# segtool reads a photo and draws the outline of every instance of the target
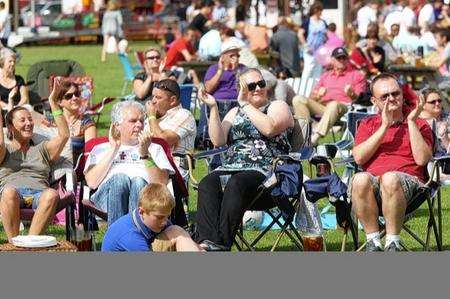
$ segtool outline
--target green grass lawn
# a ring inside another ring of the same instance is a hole
[[[25,78],[28,70],[31,65],[39,61],[55,59],[70,59],[78,61],[84,68],[87,74],[93,77],[95,86],[94,95],[94,101],[96,102],[107,96],[119,96],[122,88],[124,78],[121,65],[117,57],[113,55],[109,55],[105,63],[100,63],[100,53],[101,47],[98,45],[78,45],[74,46],[46,46],[20,47],[18,49],[22,55],[22,59],[17,66],[17,73],[21,75]],[[449,195],[448,189],[444,187],[443,198],[443,241],[444,249],[449,249],[450,245],[450,228],[447,220],[450,216],[448,199]],[[427,222],[427,210],[423,207],[416,212],[416,217],[408,222],[410,227],[424,235]],[[340,250],[342,234],[340,231],[331,230],[326,232],[325,238],[328,251],[336,251]],[[266,250],[270,248],[276,237],[278,231],[271,231],[266,238],[259,243],[258,250]],[[99,130],[101,135],[105,135],[109,124],[109,113],[110,106],[104,112],[100,120]],[[197,196],[196,192],[191,187],[190,194],[190,203],[191,219],[195,216]],[[54,235],[59,239],[65,238],[64,227],[56,226],[51,226],[48,233]],[[421,246],[403,233],[405,243],[411,250],[420,250]],[[295,248],[285,236],[281,242],[279,248],[281,250],[295,250]],[[205,175],[206,171],[204,164],[199,164],[195,170],[196,177],[200,179]],[[132,50],[140,50],[150,45],[150,43],[139,42],[130,44]],[[97,246],[99,246],[104,234],[104,229],[101,229],[96,235]],[[0,237],[0,243],[6,242],[5,234],[1,230]],[[246,236],[253,237],[257,232],[246,232]],[[347,250],[351,249],[350,238],[348,238]],[[328,136],[323,142],[331,141],[331,137]],[[321,200],[320,205],[321,207],[325,205],[325,200]],[[362,231],[359,236],[361,241],[364,239]],[[134,64],[134,56],[130,54],[131,58]],[[131,87],[129,87],[127,92],[131,92]],[[433,246],[436,244],[432,242]]]

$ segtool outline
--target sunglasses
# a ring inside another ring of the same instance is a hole
[[[240,55],[238,54],[233,54],[228,57],[232,58],[240,58]]]
[[[172,88],[168,86],[163,82],[159,81],[154,84],[154,88],[160,89],[170,92],[171,94],[176,96],[177,95],[176,92],[171,89]]]
[[[385,101],[391,96],[395,98],[399,97],[401,95],[401,91],[397,90],[398,91],[394,91],[394,92],[381,95],[379,98],[380,99],[383,101]]]
[[[248,83],[247,86],[249,91],[253,91],[255,90],[257,86],[262,89],[266,87],[266,83],[265,80],[261,80],[257,82]]]
[[[158,60],[162,57],[158,55],[159,56],[151,56],[144,58],[147,60]]]
[[[76,98],[80,97],[81,94],[78,90],[77,92],[71,93],[67,93],[62,97],[66,100],[69,100],[73,98],[74,95]]]
[[[442,103],[442,99],[438,99],[431,101],[425,103],[435,105],[437,103],[441,104]]]

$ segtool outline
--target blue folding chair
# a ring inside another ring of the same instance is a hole
[[[119,52],[118,57],[121,63],[124,73],[124,86],[123,84],[121,95],[123,96],[125,93],[129,83],[133,82],[135,76],[135,72],[143,69],[137,65],[135,66],[132,65],[127,55],[120,53]]]
[[[194,85],[192,84],[184,84],[180,85],[180,101],[183,108],[188,110],[191,111],[192,95],[194,89]]]

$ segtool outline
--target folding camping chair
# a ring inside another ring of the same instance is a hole
[[[301,119],[297,119],[293,130],[290,139],[293,152],[287,155],[283,155],[275,159],[273,165],[273,172],[276,174],[271,178],[275,180],[275,184],[271,184],[269,179],[267,184],[260,186],[258,194],[252,201],[247,210],[252,209],[257,201],[264,192],[270,192],[277,184],[279,179],[283,176],[282,172],[277,172],[277,167],[285,165],[290,163],[299,165],[301,170],[301,162],[309,159],[313,153],[313,149],[307,146],[310,144],[310,136],[311,128],[308,120]],[[293,215],[286,216],[286,213],[278,213],[269,209],[263,210],[271,217],[271,221],[267,227],[256,236],[252,241],[248,241],[244,236],[242,224],[236,235],[235,246],[240,250],[247,249],[251,251],[255,251],[255,247],[260,240],[270,231],[273,226],[277,225],[281,228],[273,245],[271,251],[275,250],[285,234],[290,239],[299,250],[303,250],[302,239],[293,223],[294,219]],[[195,166],[197,160],[205,160],[210,171],[221,164],[220,156],[227,151],[227,147],[223,147],[195,154],[188,154],[188,162],[191,186],[195,189],[198,189],[198,183],[193,173]],[[298,191],[290,197],[285,199],[284,204],[290,206],[291,210],[296,211],[300,202],[301,190],[301,186]]]
[[[433,158],[432,163],[432,168],[431,173],[427,176],[428,180],[426,183],[413,198],[407,208],[405,214],[405,219],[401,229],[404,231],[422,246],[424,251],[430,251],[431,233],[433,233],[438,252],[443,250],[442,237],[442,200],[440,176],[440,169],[446,167],[450,162],[450,155],[438,158]],[[408,226],[407,222],[414,217],[414,212],[426,202],[427,204],[428,220],[426,230],[425,239],[422,238]],[[403,241],[399,243],[405,251],[410,251]],[[360,251],[364,249],[367,243],[365,241],[356,251]],[[381,232],[381,239],[385,236],[386,232],[384,227]],[[379,224],[383,228],[383,223],[380,218]]]
[[[436,243],[436,246],[439,251],[442,250],[442,197],[440,188],[441,186],[440,177],[441,169],[446,169],[450,162],[450,156],[445,156],[441,157],[434,157],[431,162],[431,171],[425,170],[425,177],[429,179],[425,184],[413,198],[407,208],[405,214],[405,220],[402,226],[402,230],[412,237],[416,241],[423,246],[423,250],[427,251],[430,249],[431,235],[431,231],[433,231]],[[427,203],[428,215],[428,223],[427,223],[425,240],[421,239],[419,235],[410,228],[407,223],[413,216],[414,212],[426,202]],[[352,156],[345,162],[353,164],[352,169],[354,173],[358,172],[358,166],[354,162]],[[367,242],[364,242],[356,251],[360,251],[364,249]],[[409,250],[405,244],[402,241],[400,244],[405,250]],[[360,119],[355,122],[355,132],[359,123]],[[384,228],[381,232],[381,237],[385,237],[385,231]],[[381,218],[379,222],[381,228],[383,226],[383,222]],[[436,216],[438,220],[436,222]]]
[[[163,149],[167,157],[169,162],[174,170],[174,173],[170,177],[175,197],[176,205],[170,218],[173,223],[182,227],[187,227],[187,217],[183,208],[183,203],[188,201],[189,194],[182,177],[175,163],[169,146],[165,140],[158,138],[153,138],[152,142],[160,145]],[[103,220],[107,221],[108,217],[107,213],[97,208],[90,199],[92,191],[86,184],[83,184],[82,193],[82,201],[79,203],[80,217],[86,232],[91,232],[99,229],[96,221],[95,216],[99,217]],[[95,146],[102,143],[108,142],[108,137],[99,137],[88,141],[85,146],[85,152],[81,159],[79,169],[83,169],[88,155]],[[91,243],[95,246],[95,242]]]
[[[136,70],[137,71],[141,70],[143,69],[138,66],[133,66],[130,61],[127,55],[120,53],[117,55],[122,66],[124,73],[124,85],[123,85],[121,94],[122,96],[125,94],[128,84],[132,83],[134,79]]]

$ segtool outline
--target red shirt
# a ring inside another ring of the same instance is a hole
[[[319,90],[322,86],[326,88],[326,93],[322,98],[323,102],[327,102],[333,100],[343,103],[352,103],[351,98],[347,96],[344,90],[345,86],[349,84],[353,88],[354,92],[358,95],[366,91],[367,86],[365,77],[363,73],[358,70],[352,69],[351,67],[347,67],[347,69],[341,74],[336,73],[334,70],[327,71],[321,75],[319,81],[314,88],[315,92]]]
[[[171,45],[167,53],[166,57],[166,61],[165,68],[168,69],[175,65],[179,62],[181,61],[185,61],[185,59],[182,53],[182,51],[186,49],[190,54],[194,54],[195,50],[191,43],[183,37],[180,37],[180,38],[174,41]]]
[[[369,161],[362,165],[363,169],[373,175],[378,176],[390,171],[400,171],[418,177],[423,183],[425,180],[425,167],[420,166],[415,163],[411,147],[407,119],[402,124],[391,126],[387,131],[383,139],[381,144],[375,153]],[[357,130],[355,141],[355,145],[361,144],[374,134],[381,125],[381,116],[377,115],[363,120]],[[422,119],[417,119],[416,123],[426,143],[432,148],[433,140],[432,130],[426,121]]]

